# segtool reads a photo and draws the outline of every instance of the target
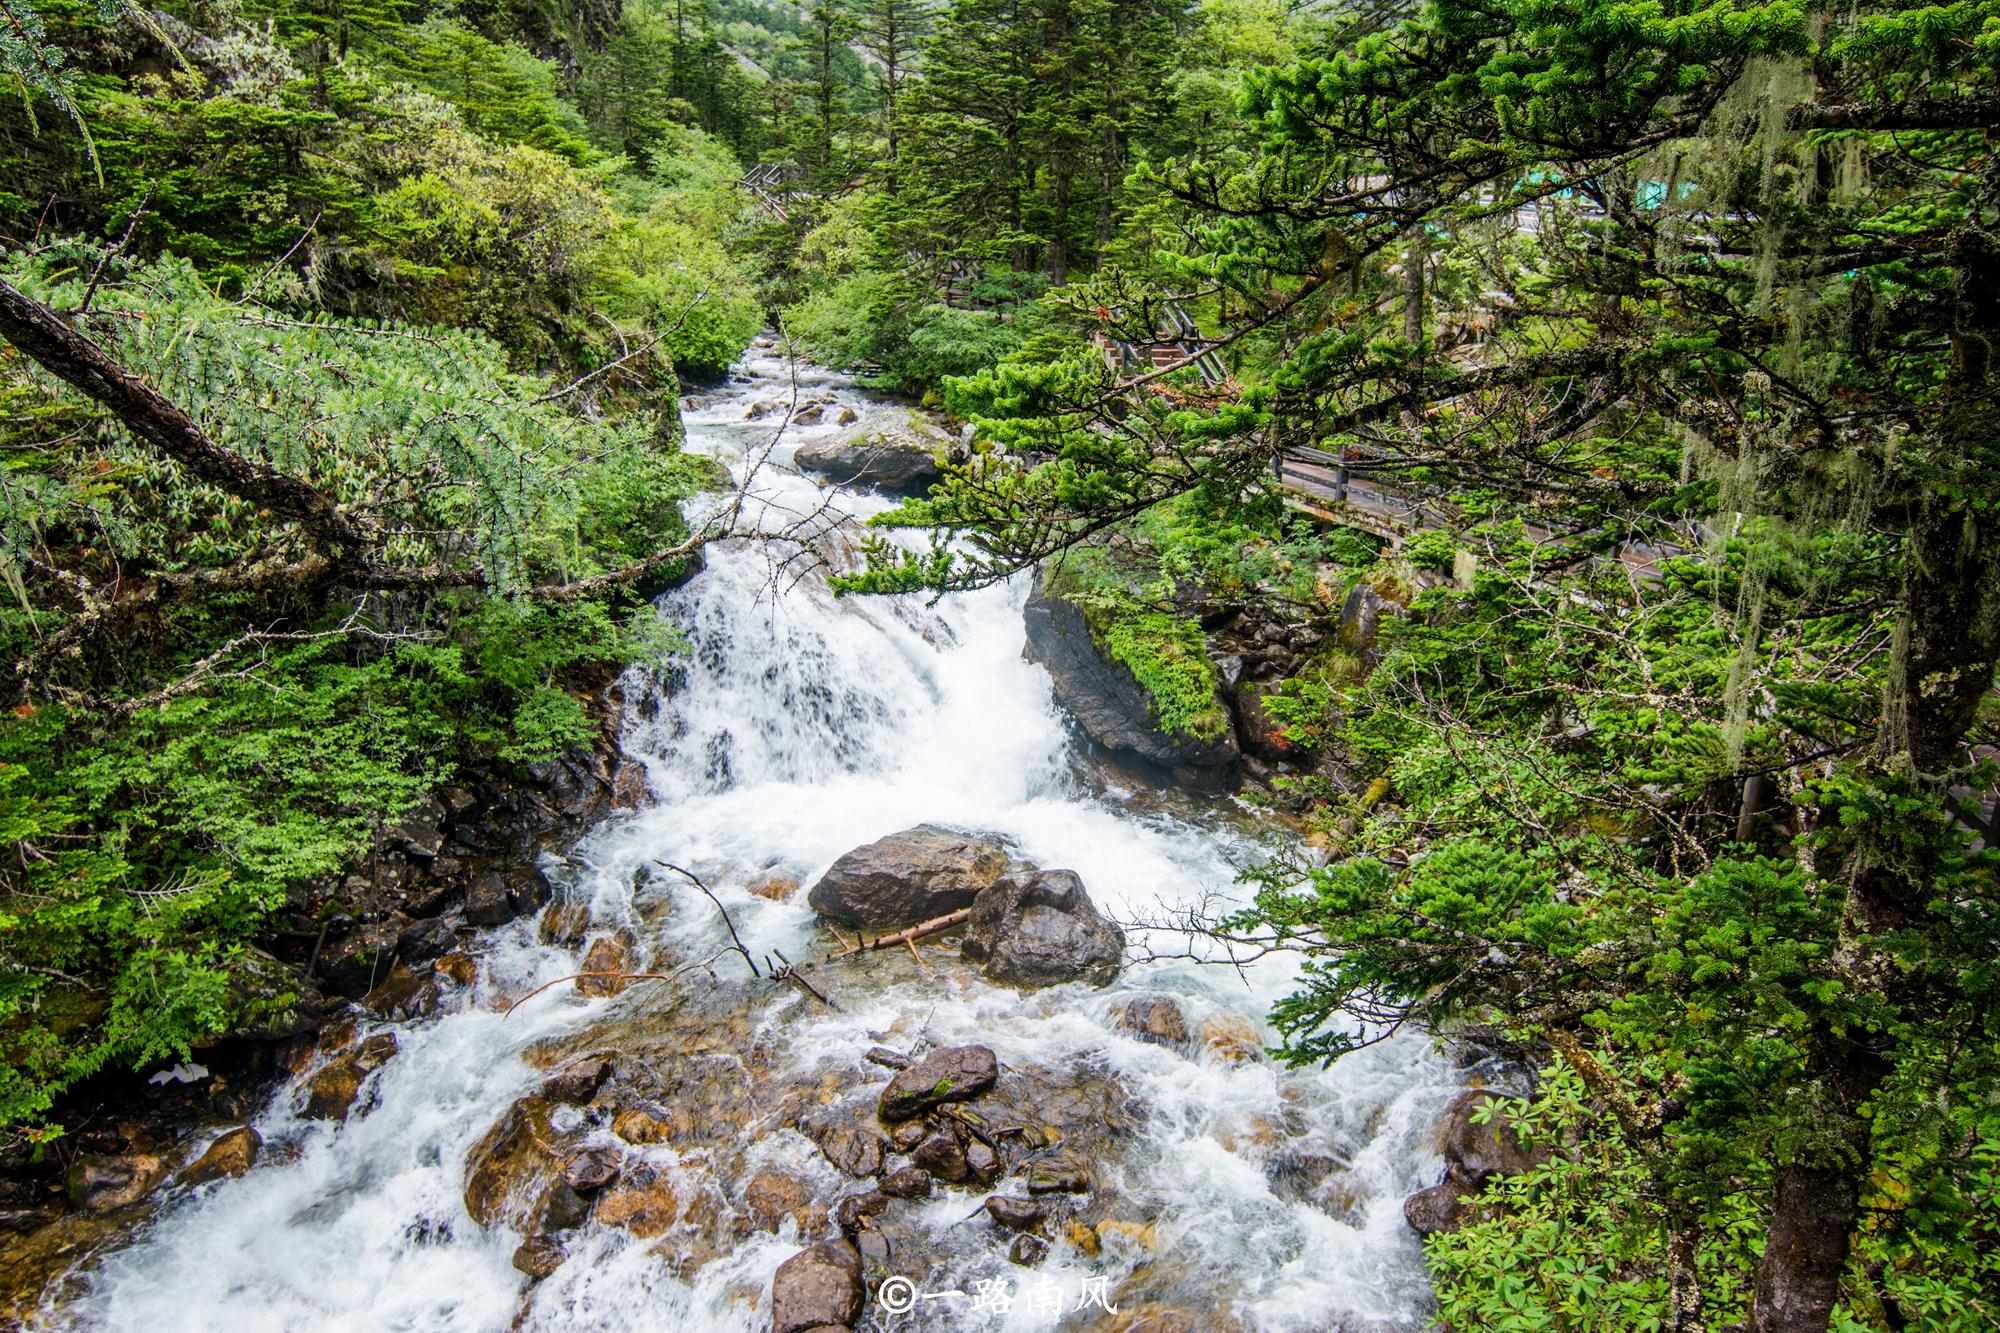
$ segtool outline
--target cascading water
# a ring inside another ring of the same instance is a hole
[[[558,985],[507,1014],[505,1004],[579,968],[574,951],[538,942],[529,922],[495,931],[481,943],[481,977],[463,1003],[436,1019],[399,1028],[400,1052],[374,1076],[373,1108],[340,1124],[300,1119],[281,1095],[258,1122],[269,1148],[255,1171],[168,1204],[131,1246],[101,1259],[81,1298],[50,1314],[50,1324],[105,1329],[768,1329],[771,1273],[806,1242],[796,1215],[771,1230],[718,1221],[700,1254],[594,1219],[571,1236],[560,1268],[534,1285],[510,1264],[519,1236],[474,1223],[464,1204],[467,1153],[557,1057],[605,1047],[658,1070],[659,1087],[697,1076],[791,1090],[859,1078],[870,1046],[981,1041],[1010,1069],[1082,1071],[1131,1112],[1131,1146],[1105,1169],[1133,1223],[1101,1246],[1058,1242],[1033,1274],[966,1233],[979,1191],[947,1191],[912,1209],[938,1239],[925,1283],[939,1292],[1002,1277],[1082,1293],[1086,1277],[1106,1278],[1107,1304],[1152,1301],[1195,1316],[1193,1327],[1363,1330],[1420,1328],[1427,1302],[1420,1250],[1401,1219],[1401,1200],[1436,1177],[1431,1128],[1462,1077],[1418,1037],[1384,1042],[1323,1071],[1286,1072],[1254,1054],[1263,1014],[1295,974],[1282,957],[1239,970],[1164,959],[1131,966],[1106,991],[1066,985],[1026,995],[909,961],[834,964],[812,973],[834,1010],[802,989],[749,978],[712,903],[660,863],[686,868],[711,889],[755,952],[805,960],[828,948],[802,895],[767,899],[748,888],[775,875],[807,882],[849,848],[924,822],[1001,834],[1034,864],[1075,869],[1105,913],[1127,921],[1236,891],[1236,869],[1258,849],[1225,807],[1165,809],[1095,785],[1077,762],[1045,674],[1021,658],[1023,587],[1004,586],[937,602],[835,599],[813,578],[797,579],[770,543],[711,549],[708,570],[660,603],[689,650],[658,669],[659,690],[624,742],[646,764],[656,803],[596,829],[552,875],[560,892],[631,943],[632,963],[678,974],[601,999]],[[746,405],[807,391],[864,415],[886,409],[837,375],[790,366],[766,343],[688,423],[690,445],[743,468],[770,451],[749,509],[774,524],[823,504],[830,493],[782,465],[802,426],[768,452],[773,426],[745,419]],[[675,1182],[681,1219],[739,1216],[738,1181],[765,1170],[829,1198],[854,1189],[802,1134],[767,1117],[700,1147],[626,1144],[566,1106],[550,1125],[653,1165]],[[940,1296],[899,1317],[870,1306],[880,1328],[1121,1328],[1104,1309]],[[1107,1021],[1114,1003],[1135,994],[1175,996],[1193,1037],[1179,1048],[1143,1041]],[[833,504],[864,517],[884,501],[839,493]]]

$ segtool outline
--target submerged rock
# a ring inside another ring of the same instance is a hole
[[[835,1327],[850,1325],[861,1313],[864,1296],[861,1255],[847,1239],[827,1240],[787,1259],[774,1274],[772,1291],[773,1333],[800,1333],[830,1325]]]
[[[947,1102],[967,1100],[994,1087],[998,1074],[997,1056],[988,1048],[977,1044],[935,1049],[913,1066],[897,1073],[882,1093],[879,1110],[884,1121],[912,1120]]]
[[[1110,1017],[1114,1027],[1132,1034],[1142,1041],[1172,1047],[1185,1047],[1190,1037],[1180,1006],[1167,996],[1142,996],[1123,1001],[1113,1006]]]
[[[842,855],[812,887],[807,900],[816,912],[842,924],[882,931],[928,920],[972,905],[975,897],[1015,868],[1015,863],[999,840],[925,824],[878,840]]]
[[[978,894],[962,945],[963,956],[981,963],[988,977],[1007,984],[1032,987],[1079,980],[1103,986],[1118,972],[1124,944],[1123,930],[1097,912],[1078,876],[1070,870],[1015,873]]]

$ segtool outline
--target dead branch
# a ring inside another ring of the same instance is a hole
[[[757,964],[743,943],[728,911],[713,892],[693,873],[683,868],[655,858],[653,863],[678,874],[689,881],[713,903],[721,915],[733,943],[734,951],[740,954],[749,967],[753,978],[762,976]]]
[[[906,945],[914,946],[914,941],[962,924],[970,918],[973,909],[964,908],[872,940],[858,936],[851,945],[829,926],[829,931],[846,946],[840,953],[799,965],[805,967],[837,961],[858,953]]]

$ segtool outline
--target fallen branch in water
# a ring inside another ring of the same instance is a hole
[[[826,927],[844,947],[841,952],[800,966],[807,966],[837,961],[858,953],[905,945],[909,945],[915,955],[914,941],[962,924],[971,917],[972,908],[965,908],[906,928],[896,932],[868,940],[858,935],[850,942],[831,926]]]
[[[815,987],[800,973],[798,969],[781,950],[776,950],[776,955],[783,966],[770,969],[768,956],[766,962],[771,980],[795,982],[832,1011],[840,1012],[840,1007]]]
[[[654,980],[672,980],[690,968],[701,964],[689,964],[668,973],[609,971],[587,971],[574,973],[556,978],[537,987],[508,1006],[502,1018],[510,1016],[513,1011],[542,993],[563,983],[582,979],[605,978],[627,981]]]
[[[749,967],[753,977],[762,977],[757,964],[739,936],[730,914],[714,893],[693,873],[676,865],[655,859],[653,863],[676,873],[689,881],[713,903],[721,915],[733,943],[734,952],[739,953]]]

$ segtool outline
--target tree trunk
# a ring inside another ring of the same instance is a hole
[[[1823,1333],[1828,1327],[1849,1253],[1851,1232],[1858,1213],[1858,1182],[1856,1169],[1792,1164],[1779,1168],[1772,1219],[1755,1278],[1748,1333]]]

